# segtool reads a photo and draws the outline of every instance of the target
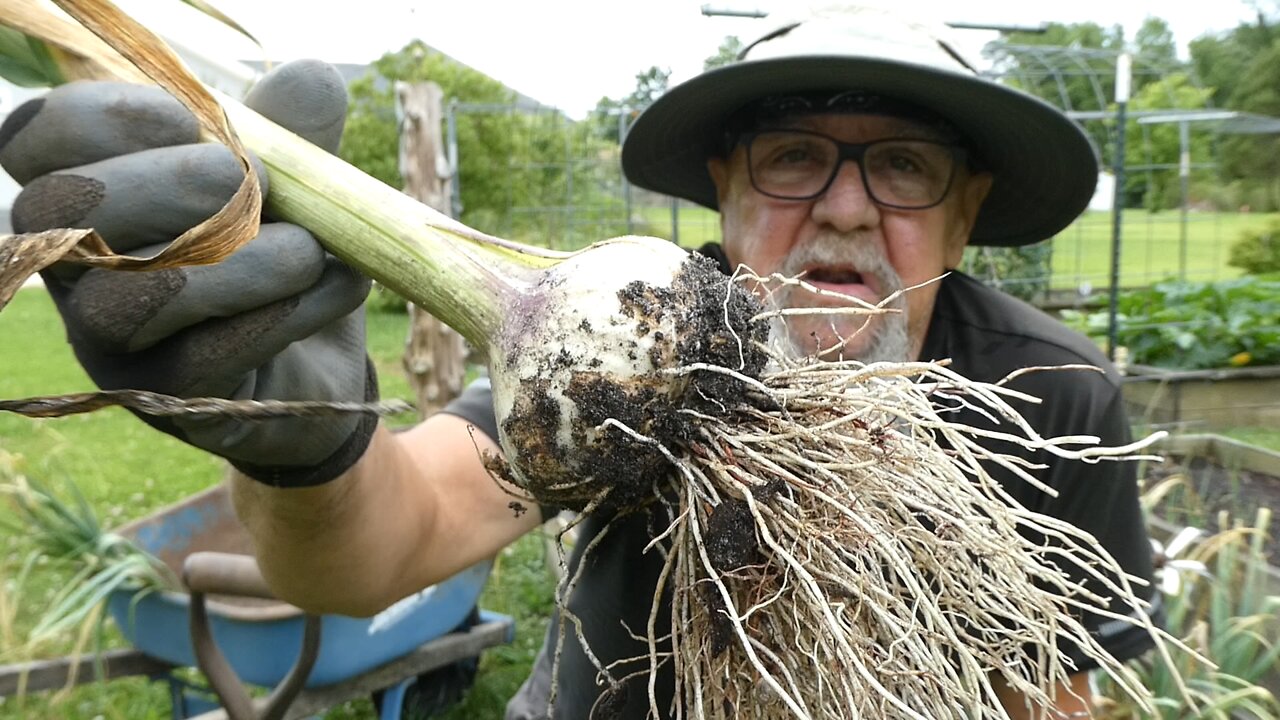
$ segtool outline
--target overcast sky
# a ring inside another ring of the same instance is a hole
[[[258,36],[271,59],[317,57],[334,62],[369,62],[417,37],[524,94],[578,116],[593,107],[601,96],[625,96],[634,86],[635,74],[654,65],[672,70],[672,82],[694,76],[727,34],[749,39],[769,29],[771,20],[703,16],[700,8],[706,4],[718,9],[772,11],[775,16],[796,2],[725,0],[529,0],[496,2],[481,0],[366,0],[326,3],[309,0],[207,0]],[[913,15],[954,22],[1033,25],[1045,21],[1120,24],[1130,39],[1148,15],[1158,15],[1169,22],[1184,55],[1187,42],[1205,33],[1230,29],[1253,15],[1252,4],[1243,0],[1136,2],[1130,0],[1012,1],[898,0],[893,5],[909,8]],[[224,52],[248,56],[259,51],[213,33],[201,36]],[[147,7],[176,5],[175,0],[120,0],[120,4],[141,18]],[[980,61],[977,51],[994,34],[980,31],[963,31],[972,59]]]

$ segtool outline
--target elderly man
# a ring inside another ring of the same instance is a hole
[[[1107,366],[1094,347],[1036,311],[954,272],[968,242],[1013,246],[1042,240],[1062,229],[1085,207],[1095,185],[1096,161],[1086,137],[1063,115],[1038,100],[980,79],[949,46],[921,28],[880,13],[841,10],[788,24],[746,48],[742,61],[677,86],[641,116],[625,142],[623,166],[634,183],[719,209],[725,243],[703,249],[730,271],[742,264],[758,274],[802,274],[815,287],[875,303],[906,287],[901,313],[870,320],[821,315],[791,322],[785,332],[796,352],[863,359],[950,359],[961,374],[993,382],[1022,367],[1079,363]],[[397,435],[366,419],[292,419],[263,422],[149,420],[160,429],[230,460],[237,511],[252,534],[263,571],[280,596],[314,611],[366,615],[491,555],[541,522],[533,512],[517,516],[480,463],[476,449],[496,451],[497,428],[483,383],[445,411]],[[80,361],[101,386],[256,398],[363,399],[377,392],[363,349],[361,303],[368,285],[321,251],[302,228],[274,222],[235,258],[220,266],[138,275],[56,269],[45,276]],[[211,213],[232,192],[236,169],[223,148],[197,144],[193,123],[166,98],[133,87],[76,84],[19,109],[0,130],[0,163],[27,187],[13,209],[16,229],[93,224],[119,250],[148,251]],[[643,551],[654,533],[646,516],[625,517],[596,548],[571,603],[594,654],[606,664],[647,654],[631,633],[646,624],[661,558]],[[1069,464],[1034,455],[1049,466],[1040,478],[1060,493],[1055,499],[1010,479],[1007,488],[1023,504],[1088,529],[1134,576],[1150,577],[1151,565],[1131,464]],[[1043,435],[1095,434],[1111,445],[1128,441],[1115,373],[1061,372],[1024,375],[1015,385],[1046,402],[1020,409]],[[248,100],[278,121],[326,147],[335,146],[344,110],[340,80],[324,65],[298,62],[268,77]],[[559,665],[556,718],[588,718],[601,692],[594,667],[570,632]],[[546,717],[555,624],[533,673],[507,710],[509,719]],[[1086,619],[1106,648],[1123,660],[1146,649],[1147,638],[1125,624]],[[1087,664],[1058,694],[1061,717],[1088,717]],[[636,678],[616,717],[641,718],[647,714],[647,678]],[[783,300],[790,307],[830,305],[842,301],[796,289]],[[1008,690],[1001,699],[1015,718],[1036,711]],[[588,546],[607,519],[590,518],[577,548]],[[671,678],[659,677],[659,690],[670,696]],[[645,665],[616,667],[616,677]]]

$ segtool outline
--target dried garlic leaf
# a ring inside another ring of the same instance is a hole
[[[109,251],[99,236],[91,230],[81,229],[59,229],[37,233],[14,235],[0,235],[0,310],[2,310],[30,276],[56,262],[75,249],[77,255],[86,251],[99,254],[104,250]]]
[[[308,417],[354,413],[373,413],[385,416],[413,410],[411,405],[399,400],[372,402],[317,401],[274,401],[230,400],[218,398],[180,398],[151,392],[134,390],[116,390],[53,396],[32,397],[14,400],[0,400],[0,410],[36,418],[49,418],[90,412],[109,407],[119,406],[147,415],[162,416],[212,415],[247,420],[287,417]]]

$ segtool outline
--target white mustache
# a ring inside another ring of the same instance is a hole
[[[780,271],[784,277],[795,277],[808,268],[823,265],[852,265],[860,274],[874,278],[877,282],[875,287],[885,298],[903,289],[902,280],[879,245],[868,241],[829,234],[823,234],[796,246],[789,253]],[[906,309],[900,297],[888,306]],[[808,292],[802,288],[792,286],[785,292]],[[791,305],[786,298],[783,304]]]
[[[860,239],[824,233],[793,248],[779,271],[785,277],[795,277],[808,268],[825,265],[852,265],[862,276],[875,279],[875,287],[884,299],[903,289],[903,282],[879,244]],[[897,308],[900,312],[878,317],[874,327],[865,328],[873,333],[871,340],[858,355],[862,362],[899,361],[907,359],[909,341],[907,326],[905,294],[901,293],[885,307]],[[814,351],[803,339],[794,337],[785,328],[785,322],[776,321],[774,334],[793,355],[804,355]],[[791,294],[810,292],[796,285],[788,285],[773,300],[782,307],[793,307],[799,304]],[[846,357],[844,351],[839,351],[840,357]]]

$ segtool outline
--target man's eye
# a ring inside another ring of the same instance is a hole
[[[776,165],[791,165],[808,163],[814,161],[814,155],[810,148],[802,146],[791,146],[793,147],[782,148],[774,153],[771,162]]]
[[[888,165],[893,171],[908,174],[916,174],[924,172],[925,168],[923,163],[914,155],[904,152],[898,152],[890,155],[888,159]]]

